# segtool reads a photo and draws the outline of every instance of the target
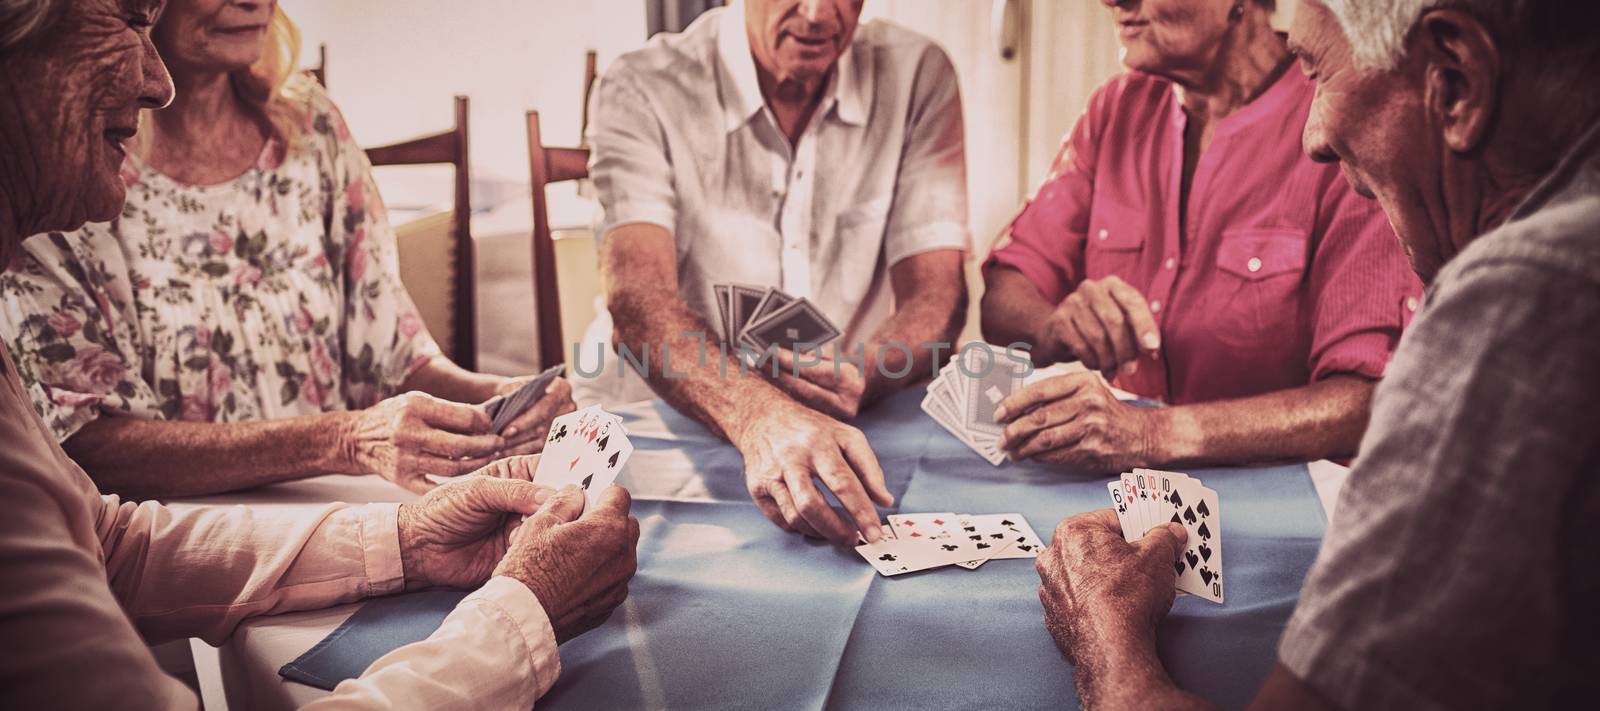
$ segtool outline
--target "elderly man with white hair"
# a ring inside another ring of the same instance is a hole
[[[1600,3],[1530,0],[1302,0],[1289,41],[1319,88],[1303,138],[1312,158],[1339,162],[1356,191],[1379,200],[1429,289],[1424,308],[1405,337],[1375,396],[1372,419],[1328,534],[1254,707],[1333,708],[1547,708],[1593,706],[1600,695],[1600,611],[1600,525],[1600,441],[1590,412],[1600,393],[1600,148]],[[1074,664],[1080,699],[1089,707],[1202,708],[1207,702],[1176,687],[1156,655],[1157,624],[1173,603],[1174,557],[1185,541],[1181,526],[1164,527],[1125,544],[1113,513],[1104,509],[1065,520],[1038,566],[1048,629]]]

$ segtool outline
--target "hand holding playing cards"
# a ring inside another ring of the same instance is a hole
[[[433,490],[417,502],[402,504],[397,513],[398,536],[405,584],[408,589],[439,587],[465,588],[479,585],[487,579],[508,549],[511,533],[520,525],[522,516],[533,513],[552,494],[551,490],[524,480],[485,477],[453,483]]]
[[[422,493],[434,488],[425,476],[451,477],[473,471],[496,459],[505,445],[505,440],[489,432],[490,418],[480,408],[446,401],[421,392],[413,391],[387,399],[370,408],[355,413],[339,439],[339,447],[350,467],[348,473],[379,475],[413,492]]]
[[[779,349],[777,353],[781,370],[776,384],[797,401],[811,408],[842,420],[851,420],[859,413],[866,390],[866,381],[858,367],[852,362],[840,362],[815,354],[799,356],[786,349]],[[797,357],[801,366],[796,369]]]
[[[637,566],[636,550],[640,532],[638,520],[629,515],[631,500],[624,488],[614,486],[606,489],[595,506],[586,511],[583,491],[569,485],[553,496],[514,534],[511,547],[493,573],[510,577],[524,583],[540,601],[553,626],[559,644],[598,626],[626,599],[628,586]]]
[[[510,421],[502,433],[507,442],[505,452],[506,456],[533,454],[541,451],[552,420],[556,417],[576,410],[570,383],[563,378],[557,377],[550,381],[542,396],[530,407]],[[508,397],[514,395],[522,386],[540,377],[536,375],[510,379],[497,389],[497,395]]]
[[[995,418],[1005,425],[999,445],[1015,459],[1029,458],[1044,462],[1099,472],[1113,472],[1148,464],[1160,435],[1162,411],[1154,408],[1140,408],[1119,401],[1095,372],[1080,372],[1044,379],[1024,387],[1002,401]]]
[[[736,445],[744,457],[748,491],[769,520],[785,530],[846,545],[855,543],[857,529],[871,542],[881,537],[881,527],[874,503],[888,507],[894,501],[886,486],[883,473],[863,433],[832,418],[792,402],[773,405],[741,431]],[[819,478],[832,492],[853,519],[850,523],[840,518],[813,482]]]
[[[1051,313],[1035,355],[1036,362],[1045,363],[1078,359],[1090,370],[1110,372],[1125,364],[1135,364],[1141,352],[1154,352],[1160,348],[1160,335],[1150,308],[1140,292],[1115,275],[1101,279],[1084,281]]]
[[[1170,523],[1154,527],[1131,544],[1125,541],[1116,512],[1103,508],[1066,519],[1057,526],[1051,545],[1035,560],[1041,581],[1039,595],[1045,611],[1046,626],[1062,653],[1076,665],[1093,665],[1126,655],[1112,653],[1134,645],[1153,644],[1157,624],[1170,609],[1175,597],[1176,576],[1174,565],[1188,536],[1181,525]]]

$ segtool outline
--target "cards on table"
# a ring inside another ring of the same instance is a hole
[[[1220,505],[1216,492],[1206,487],[1198,480],[1181,473],[1142,469],[1136,469],[1107,484],[1113,508],[1117,513],[1125,540],[1131,542],[1140,538],[1152,528],[1170,523],[1179,523],[1186,529],[1188,536],[1184,551],[1174,565],[1178,574],[1177,589],[1221,604],[1224,600],[1220,514]]]
[[[773,287],[764,288],[741,284],[718,284],[713,287],[721,320],[723,342],[731,347],[744,346],[763,352],[771,345],[797,352],[802,344],[811,348],[819,347],[839,337],[842,333],[815,305],[803,298],[793,297]]]
[[[1004,426],[996,421],[995,413],[999,403],[1024,385],[1021,366],[1011,361],[998,350],[966,349],[942,369],[939,374],[930,384],[921,408],[942,426],[996,467],[1006,459],[998,444]]]
[[[576,485],[585,492],[586,506],[595,506],[601,493],[614,482],[634,449],[619,418],[594,405],[553,419],[534,478],[536,483],[558,489],[570,484]]]
[[[509,395],[496,396],[483,404],[492,421],[490,431],[495,434],[502,434],[506,427],[540,400],[553,382],[563,372],[564,366],[558,365],[547,369],[539,374]]]
[[[876,543],[858,545],[856,550],[878,573],[887,577],[950,565],[974,570],[992,559],[1035,558],[1042,544],[1023,516],[1015,513],[977,515],[948,512],[889,515],[883,539]]]

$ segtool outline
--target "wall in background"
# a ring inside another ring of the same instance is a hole
[[[280,0],[284,10],[300,25],[303,35],[302,66],[315,64],[318,44],[328,45],[328,88],[361,145],[385,144],[448,128],[453,120],[452,95],[470,96],[473,173],[478,179],[527,184],[527,167],[524,111],[538,108],[547,142],[576,145],[580,131],[584,52],[597,50],[602,68],[608,60],[645,42],[645,4],[639,0],[472,0],[463,3],[432,0]],[[449,169],[389,168],[377,176],[387,201],[394,205],[446,203],[449,197]]]

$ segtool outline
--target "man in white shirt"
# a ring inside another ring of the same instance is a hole
[[[681,34],[664,34],[614,62],[596,88],[592,106],[591,173],[604,214],[597,229],[608,310],[592,327],[576,363],[580,379],[604,366],[590,381],[574,383],[578,399],[661,397],[733,443],[744,454],[749,492],[770,520],[786,530],[847,543],[859,532],[874,541],[881,533],[873,503],[892,504],[875,457],[860,431],[841,423],[875,400],[932,372],[942,344],[951,342],[963,326],[967,296],[961,264],[968,246],[962,114],[954,69],[944,52],[929,39],[881,21],[859,25],[860,0],[750,0],[742,6],[709,11]],[[783,354],[780,373],[746,374],[733,356],[720,351],[713,285],[729,282],[776,288],[811,302],[844,333],[817,365]],[[650,357],[643,379],[598,340]],[[826,484],[854,521],[841,520],[812,481]]]

